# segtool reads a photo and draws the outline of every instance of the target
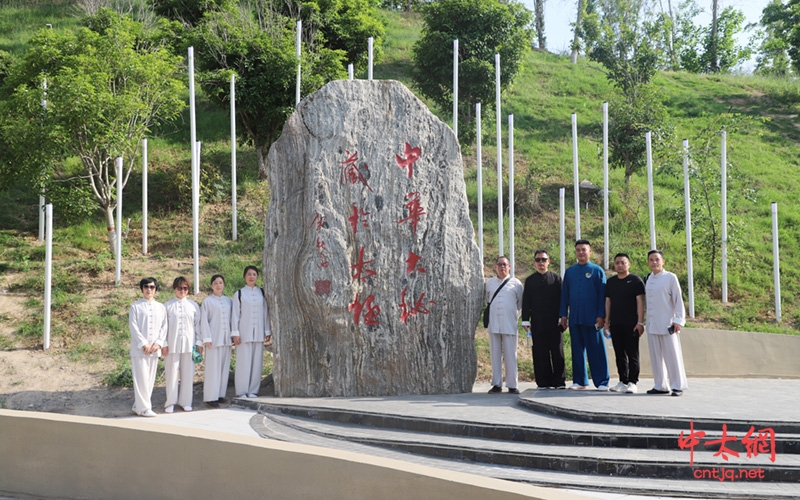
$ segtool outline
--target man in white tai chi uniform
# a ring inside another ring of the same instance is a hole
[[[506,384],[509,393],[519,394],[517,368],[517,342],[518,322],[521,312],[523,292],[523,285],[517,278],[509,276],[510,268],[510,262],[506,257],[500,256],[496,262],[496,277],[489,279],[485,285],[485,301],[490,304],[489,323],[488,327],[492,370],[492,387],[488,393],[493,394],[502,392],[502,367],[501,358],[505,360]]]

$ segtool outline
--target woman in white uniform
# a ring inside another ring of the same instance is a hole
[[[223,276],[218,274],[211,277],[212,295],[208,296],[201,304],[201,335],[205,350],[205,358],[204,399],[206,405],[212,408],[220,408],[219,403],[226,403],[225,396],[229,380],[231,353],[231,321],[232,303],[231,299],[223,295],[225,281]]]
[[[165,306],[155,300],[155,295],[158,289],[158,283],[155,278],[149,277],[140,280],[140,288],[143,298],[135,302],[130,306],[129,315],[129,328],[131,336],[130,354],[134,391],[134,403],[132,410],[135,414],[145,417],[155,417],[156,415],[152,410],[151,397],[155,381],[161,347],[165,345],[167,333],[167,319]]]
[[[232,300],[231,331],[232,340],[236,348],[235,389],[237,395],[242,398],[256,398],[260,387],[264,345],[272,338],[267,305],[263,289],[256,286],[258,271],[255,266],[247,266],[244,271],[246,286],[236,292]]]
[[[179,277],[174,280],[173,285],[175,296],[164,304],[167,312],[168,324],[168,331],[167,342],[162,349],[162,353],[165,357],[164,361],[166,385],[166,394],[165,413],[173,413],[175,404],[179,404],[186,412],[192,411],[193,386],[195,369],[192,357],[192,352],[195,345],[203,346],[199,339],[200,321],[200,309],[197,303],[187,297],[190,288],[188,280],[183,277]]]

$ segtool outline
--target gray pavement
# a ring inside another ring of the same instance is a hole
[[[647,395],[643,393],[652,386],[652,380],[641,380],[639,394],[600,393],[596,391],[570,391],[536,390],[534,383],[521,383],[522,397],[571,412],[604,415],[638,415],[709,420],[713,422],[730,422],[800,426],[800,406],[796,402],[796,395],[800,393],[800,380],[734,379],[690,379],[690,389],[681,397]],[[551,426],[565,426],[586,432],[617,428],[615,423],[573,420],[566,423],[564,419],[537,414],[518,405],[519,397],[507,394],[488,395],[489,384],[476,384],[471,394],[349,398],[285,398],[263,397],[242,402],[251,405],[258,403],[276,403],[306,407],[341,409],[380,414],[470,422],[527,426],[535,419],[538,426],[552,417]],[[235,408],[211,410],[198,406],[195,412],[159,416],[152,420],[160,424],[212,430],[242,435],[260,436],[252,426],[258,417],[254,410]],[[671,498],[610,493],[599,490],[579,493],[603,500],[621,500]],[[330,439],[329,447],[348,447]],[[410,461],[417,461],[410,455],[399,455]],[[435,466],[437,462],[428,460],[428,464]]]

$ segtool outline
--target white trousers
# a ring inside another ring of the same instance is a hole
[[[688,384],[683,361],[679,332],[671,335],[664,335],[648,334],[648,344],[654,381],[654,389],[664,391],[671,390],[688,390]]]
[[[261,375],[263,364],[263,353],[264,347],[263,342],[243,342],[236,346],[236,363],[234,379],[235,387],[235,391],[238,396],[249,394],[258,394],[261,382]]]
[[[131,365],[134,389],[134,404],[132,408],[133,412],[139,414],[147,410],[152,410],[151,397],[153,391],[158,363],[159,358],[157,354],[152,354],[141,357],[131,357]]]
[[[192,358],[192,352],[189,353],[180,353],[176,354],[170,353],[166,356],[164,361],[166,385],[166,400],[165,407],[178,404],[182,407],[192,407],[194,374],[195,367]]]
[[[205,353],[205,368],[203,400],[207,402],[216,401],[226,395],[230,372],[231,346],[214,347],[206,348]]]
[[[517,365],[517,334],[501,334],[489,333],[489,340],[492,369],[492,385],[502,387],[503,383],[501,357],[505,361],[506,387],[510,389],[517,388],[518,384]]]

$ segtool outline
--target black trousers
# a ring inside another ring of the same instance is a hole
[[[565,386],[566,377],[563,340],[563,334],[557,326],[550,330],[532,330],[532,352],[535,381],[539,387],[560,387]]]
[[[639,341],[640,337],[638,333],[635,329],[637,323],[629,324],[625,324],[613,323],[611,330],[611,337],[620,381],[625,384],[638,382],[640,370],[639,351]]]

